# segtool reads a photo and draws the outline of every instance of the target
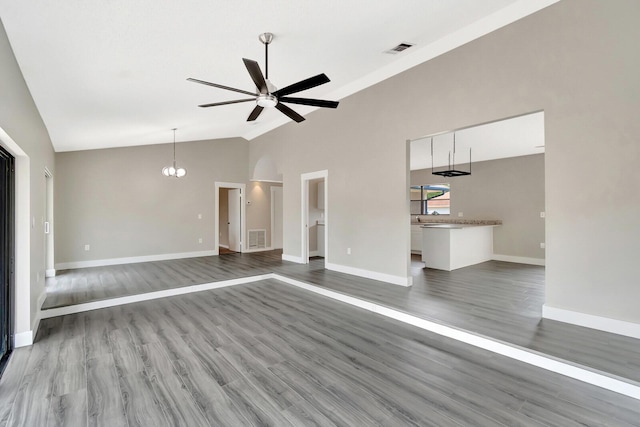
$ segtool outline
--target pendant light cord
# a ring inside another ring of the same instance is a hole
[[[176,132],[177,128],[172,128],[174,136],[173,147],[173,162],[175,168],[176,160]]]

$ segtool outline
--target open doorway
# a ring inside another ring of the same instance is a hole
[[[544,156],[545,148],[544,125],[544,112],[540,111],[506,118],[422,137],[410,141],[410,159],[409,206],[411,230],[411,275],[425,260],[425,251],[430,247],[440,254],[441,248],[432,248],[425,238],[425,230],[429,235],[433,226],[442,223],[455,224],[459,226],[500,224],[493,227],[492,240],[487,254],[487,259],[542,266],[545,262],[545,175]],[[456,264],[452,250],[450,268]]]
[[[325,170],[301,175],[302,183],[302,259],[303,263],[309,263],[311,259],[320,260],[326,263],[328,258],[328,171]]]
[[[220,255],[236,253],[244,252],[245,209],[244,204],[245,184],[233,183],[215,182],[215,243],[216,253]]]

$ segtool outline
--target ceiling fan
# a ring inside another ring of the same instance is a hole
[[[299,123],[306,119],[284,104],[285,103],[304,105],[327,108],[337,108],[339,102],[315,99],[292,97],[287,96],[330,82],[329,78],[323,73],[298,82],[278,90],[269,80],[268,73],[268,46],[273,39],[273,33],[264,33],[259,36],[259,40],[265,45],[265,73],[264,76],[257,62],[249,59],[243,58],[244,63],[257,89],[256,93],[192,78],[186,80],[252,96],[252,98],[248,98],[198,105],[203,108],[244,102],[255,101],[256,105],[248,117],[247,121],[255,121],[264,109],[274,107],[293,120]]]

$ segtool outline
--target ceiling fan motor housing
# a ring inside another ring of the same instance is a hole
[[[274,107],[276,106],[278,102],[277,98],[273,95],[269,94],[260,94],[256,99],[257,105],[261,107]]]

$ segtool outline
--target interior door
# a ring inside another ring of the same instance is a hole
[[[272,211],[273,219],[273,228],[271,231],[271,238],[272,240],[271,245],[272,249],[279,249],[283,248],[283,191],[282,187],[272,187],[272,194],[273,196],[272,201],[273,207]]]
[[[241,252],[241,189],[229,189],[228,194],[228,231],[229,249],[237,252]]]
[[[14,243],[14,158],[0,146],[0,376],[13,348],[13,330],[12,326],[13,312],[12,296],[13,288],[14,252],[13,247]]]

